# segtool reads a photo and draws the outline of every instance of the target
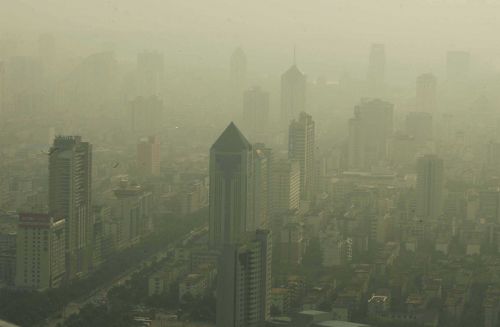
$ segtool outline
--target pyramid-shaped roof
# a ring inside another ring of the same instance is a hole
[[[212,146],[212,150],[226,151],[229,152],[235,152],[243,150],[247,150],[251,149],[251,145],[245,137],[232,121],[226,128],[216,141]]]

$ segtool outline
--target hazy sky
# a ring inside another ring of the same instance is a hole
[[[4,35],[16,34],[18,30],[55,31],[60,34],[101,38],[103,42],[111,42],[119,49],[128,49],[133,53],[143,48],[167,49],[175,56],[201,56],[217,65],[226,64],[231,49],[241,44],[254,60],[260,63],[264,69],[271,67],[281,70],[290,63],[283,58],[291,58],[293,45],[297,45],[299,62],[306,70],[318,74],[322,71],[338,71],[365,61],[370,43],[379,42],[386,44],[388,57],[394,68],[405,67],[417,73],[444,62],[444,52],[448,49],[469,50],[476,57],[495,66],[500,62],[500,42],[497,37],[497,32],[500,28],[500,0],[490,1],[483,0],[463,1],[384,0],[259,0],[250,1],[230,0],[59,0],[0,0],[0,26]]]

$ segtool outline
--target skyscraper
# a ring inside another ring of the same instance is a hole
[[[432,74],[428,73],[418,76],[416,83],[416,110],[419,111],[431,113],[434,113],[436,109],[437,85],[436,77]]]
[[[298,161],[292,161],[285,159],[280,159],[273,166],[271,183],[272,203],[272,210],[273,214],[278,214],[299,209],[300,201],[300,166]]]
[[[269,172],[268,165],[270,165],[270,161],[264,149],[257,148],[257,146],[254,146],[254,188],[253,186],[254,194],[254,206],[255,224],[257,228],[268,228],[269,192]]]
[[[285,128],[289,126],[290,121],[299,115],[299,113],[306,111],[306,77],[298,68],[294,63],[281,77],[281,122]]]
[[[160,176],[160,142],[158,136],[148,136],[150,137],[141,139],[137,147],[137,163],[139,171],[143,176]]]
[[[442,213],[443,207],[444,168],[442,159],[441,159],[435,155],[425,155],[417,160],[416,206],[416,213],[418,218],[426,220],[426,219],[436,221]]]
[[[92,156],[91,145],[87,142],[83,142],[80,136],[57,136],[49,153],[49,212],[51,216],[66,219],[65,229],[66,273],[70,280],[82,273],[86,273],[91,263],[92,220],[91,203],[91,176]]]
[[[315,169],[314,155],[315,145],[315,124],[310,115],[304,112],[301,112],[298,119],[292,121],[289,127],[289,134],[288,155],[289,159],[299,162],[300,170],[300,189],[301,199],[308,200],[313,200]]]
[[[210,150],[209,177],[210,182],[209,189],[209,245],[218,249],[225,243],[237,243],[245,232],[255,230],[254,207],[253,201],[254,165],[252,146],[233,123],[230,123],[212,146]]]
[[[388,144],[393,132],[393,104],[377,99],[369,100],[363,99],[361,103],[354,108],[354,118],[350,119],[349,124],[348,159],[349,169],[360,170],[369,170],[373,166],[387,159],[388,151]]]
[[[265,321],[270,317],[271,268],[272,250],[270,232],[266,230],[257,230],[246,235],[247,240],[242,243],[225,245],[219,259],[217,297],[216,323],[218,327],[237,327],[264,326]]]
[[[263,142],[268,131],[269,109],[269,93],[264,91],[259,87],[253,87],[245,92],[243,96],[243,121],[245,129],[252,140],[255,141]]]
[[[369,64],[367,76],[370,86],[373,90],[377,91],[381,89],[385,81],[386,57],[385,48],[385,44],[372,44],[370,51],[369,60]]]
[[[16,260],[16,276],[15,283],[16,287],[40,290],[57,287],[61,284],[65,273],[65,219],[55,219],[47,214],[27,213],[20,214],[17,233]]]

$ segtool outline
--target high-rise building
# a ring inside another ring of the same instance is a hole
[[[64,278],[65,272],[65,218],[57,219],[47,214],[27,213],[22,213],[19,217],[17,236],[16,255],[16,274],[15,283],[16,287],[42,290],[59,286]]]
[[[436,111],[437,91],[437,84],[436,77],[432,74],[428,73],[419,76],[416,81],[416,110],[422,112],[434,113]]]
[[[259,87],[255,87],[245,91],[243,98],[243,123],[248,136],[254,141],[263,142],[268,131],[269,109],[269,93],[264,91]]]
[[[442,159],[441,159],[435,155],[426,155],[417,159],[416,207],[416,214],[419,219],[435,221],[441,216],[443,208],[444,178],[444,168]]]
[[[92,146],[87,142],[83,142],[80,136],[57,136],[49,153],[49,212],[52,217],[58,217],[66,219],[65,229],[66,273],[68,278],[71,279],[82,273],[86,273],[91,264],[92,250],[91,242],[93,234],[92,230],[91,191]]]
[[[113,190],[116,199],[113,201],[112,210],[113,216],[116,220],[118,230],[116,236],[117,248],[122,249],[138,243],[144,235],[152,231],[152,223],[150,211],[151,203],[151,192],[147,192],[140,185],[130,185],[127,180],[122,180],[119,187]]]
[[[155,96],[159,96],[161,92],[161,89],[164,78],[164,58],[162,54],[157,52],[143,52],[137,55],[137,83],[136,87],[137,95],[146,97]]]
[[[406,118],[406,133],[413,137],[417,145],[422,145],[429,141],[433,139],[433,122],[432,115],[427,112],[410,112]]]
[[[156,96],[145,97],[139,96],[130,102],[131,118],[131,126],[133,131],[142,135],[154,134],[158,134],[162,126],[163,112],[164,110],[163,101]]]
[[[302,112],[306,112],[306,77],[298,68],[294,63],[281,77],[281,122],[286,130],[290,122]]]
[[[315,124],[310,115],[304,112],[301,112],[298,119],[292,121],[289,128],[288,156],[290,160],[299,162],[300,168],[300,189],[301,199],[308,200],[312,200],[314,195],[315,165],[314,157],[315,143]]]
[[[447,77],[448,81],[453,82],[460,82],[465,80],[468,78],[470,71],[470,53],[463,51],[448,51],[447,56]]]
[[[210,246],[218,248],[227,243],[237,243],[241,236],[247,231],[252,231],[256,229],[255,223],[253,197],[254,177],[254,163],[252,146],[238,129],[234,123],[230,123],[212,146],[210,150],[209,177],[209,240]]]
[[[272,180],[271,188],[272,192],[272,213],[275,214],[285,213],[291,211],[298,210],[300,203],[300,165],[298,161],[291,161],[286,159],[282,159],[273,164],[271,182]]]
[[[370,50],[369,60],[368,75],[368,81],[371,87],[375,89],[380,89],[383,85],[385,81],[386,57],[385,48],[385,44],[372,44]]]
[[[150,137],[141,139],[137,147],[137,163],[140,174],[144,176],[160,176],[160,142],[158,136],[148,136]]]
[[[271,268],[272,250],[270,232],[266,230],[258,230],[247,235],[247,240],[236,244],[228,244],[224,246],[219,261],[218,270],[216,323],[218,327],[235,327],[264,326],[265,321],[270,317]]]
[[[254,193],[254,206],[255,224],[257,228],[268,228],[269,204],[269,171],[268,167],[271,163],[265,150],[258,148],[256,144],[254,147],[254,185],[253,189]]]
[[[378,99],[368,100],[363,99],[361,103],[354,108],[354,118],[350,119],[349,124],[348,157],[348,163],[349,169],[358,170],[369,170],[374,166],[387,159],[389,141],[392,136],[393,130],[393,104]]]

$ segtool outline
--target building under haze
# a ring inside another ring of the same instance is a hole
[[[437,100],[437,83],[436,78],[433,74],[427,73],[419,76],[416,81],[416,111],[423,112],[427,112],[432,114],[436,112]]]
[[[354,118],[349,120],[348,159],[348,165],[350,170],[364,170],[369,171],[374,166],[378,165],[387,159],[389,141],[392,136],[393,130],[393,104],[377,99],[368,100],[364,99],[354,110]]]
[[[91,263],[92,218],[91,203],[91,190],[92,146],[87,142],[83,142],[80,136],[57,136],[49,153],[49,212],[51,216],[65,219],[66,274],[69,279],[74,278],[83,273],[87,272]]]
[[[271,179],[272,183],[270,188],[272,193],[271,197],[272,205],[272,213],[275,215],[298,210],[300,203],[300,165],[298,161],[291,161],[287,159],[276,160],[273,166]]]
[[[271,233],[266,230],[258,230],[246,234],[237,244],[226,244],[223,248],[219,260],[216,306],[216,327],[232,327],[263,326],[270,316],[271,269],[272,252]]]
[[[288,157],[292,161],[298,161],[300,168],[300,191],[301,199],[306,200],[313,200],[314,194],[315,164],[314,158],[315,142],[315,124],[310,115],[304,112],[301,112],[297,119],[292,121],[289,127]]]
[[[158,136],[148,136],[150,137],[141,139],[137,146],[137,162],[139,173],[143,176],[160,176],[160,142]]]
[[[269,110],[269,93],[264,91],[259,87],[254,87],[244,92],[243,98],[243,125],[249,138],[255,141],[263,142],[268,134]]]
[[[426,155],[417,159],[416,205],[416,214],[419,219],[423,219],[425,221],[436,221],[441,216],[443,211],[444,191],[444,169],[443,160],[435,155]]]
[[[306,77],[298,68],[294,63],[281,77],[281,123],[284,128],[288,127],[289,123],[301,113],[306,111]]]
[[[47,214],[33,213],[24,213],[19,215],[19,220],[17,232],[16,261],[16,272],[15,283],[16,287],[40,290],[57,287],[61,284],[65,276],[65,219],[61,218],[57,219]]]
[[[210,150],[209,179],[209,241],[210,247],[219,248],[228,243],[236,243],[245,232],[255,230],[253,195],[254,179],[254,163],[252,146],[238,129],[234,123],[230,123],[212,146]]]

